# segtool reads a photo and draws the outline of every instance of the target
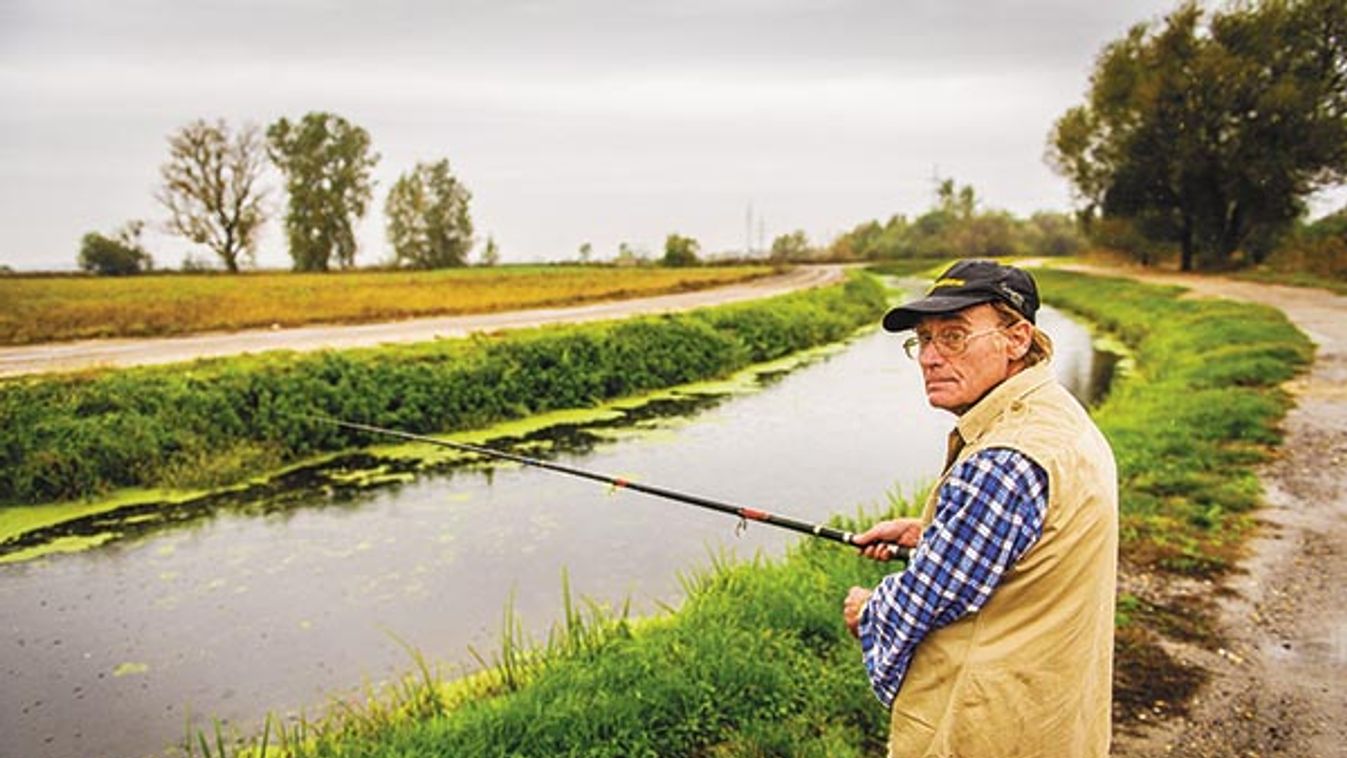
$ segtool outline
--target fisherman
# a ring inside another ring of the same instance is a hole
[[[881,521],[855,538],[868,558],[889,560],[888,542],[915,548],[904,571],[886,576],[874,590],[851,587],[843,606],[844,622],[861,643],[863,660],[875,694],[891,711],[889,756],[1042,756],[1078,758],[1108,755],[1111,733],[1111,684],[1117,547],[1117,476],[1112,450],[1084,409],[1054,378],[1049,365],[1052,342],[1034,323],[1039,301],[1036,283],[1026,271],[989,261],[966,259],[945,270],[925,296],[888,311],[882,323],[887,332],[915,331],[902,348],[919,363],[929,404],[957,415],[942,476],[926,501],[922,518]]]

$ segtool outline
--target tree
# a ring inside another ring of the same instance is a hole
[[[489,267],[499,265],[499,248],[493,236],[488,236],[481,258],[480,265]]]
[[[665,244],[665,252],[662,262],[663,266],[680,267],[694,266],[698,264],[699,243],[693,238],[680,235],[676,233],[672,233],[667,236]]]
[[[591,243],[587,241],[581,244],[578,251],[579,257],[579,261],[582,263],[588,263],[591,259],[593,248]]]
[[[977,204],[975,189],[970,185],[965,185],[957,188],[954,179],[946,178],[941,181],[937,188],[938,209],[957,220],[968,220],[974,216]]]
[[[1306,196],[1347,179],[1347,6],[1339,0],[1269,0],[1259,3],[1241,3],[1211,15],[1204,27],[1205,14],[1195,2],[1182,5],[1157,29],[1142,23],[1105,48],[1095,67],[1086,104],[1069,109],[1057,122],[1049,139],[1048,162],[1072,182],[1086,219],[1121,219],[1146,238],[1179,246],[1182,270],[1230,264],[1245,243],[1289,227],[1304,212]]]
[[[228,271],[237,273],[241,259],[252,262],[258,233],[268,217],[264,206],[265,191],[258,186],[264,168],[265,146],[257,126],[245,125],[233,136],[223,120],[212,123],[196,119],[169,137],[170,159],[159,168],[163,183],[156,196],[171,214],[166,226],[170,232],[206,246],[219,257]]]
[[[353,220],[363,217],[372,196],[373,184],[370,173],[380,157],[372,151],[367,131],[332,113],[310,112],[298,124],[282,118],[267,129],[268,151],[271,159],[285,176],[289,203],[285,223],[290,252],[296,270],[317,271],[328,270],[333,261],[343,267],[353,266],[357,245],[353,229]]]
[[[402,174],[390,190],[385,203],[386,227],[387,236],[398,264],[412,268],[429,269],[464,266],[473,243],[473,227],[469,213],[470,191],[450,173],[449,161],[445,159],[432,164],[418,163],[412,172]]]
[[[772,242],[770,254],[770,259],[774,262],[782,262],[792,260],[797,260],[807,257],[810,251],[810,246],[806,233],[801,229],[790,233],[777,236]]]
[[[110,238],[96,232],[87,233],[82,239],[78,260],[80,268],[95,274],[120,276],[137,274],[153,269],[152,257],[143,249],[140,238],[144,225],[143,221],[135,220],[129,222]]]

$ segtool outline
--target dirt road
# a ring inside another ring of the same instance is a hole
[[[282,329],[200,334],[183,337],[143,339],[111,339],[0,348],[0,377],[110,367],[171,363],[201,358],[279,350],[307,351],[328,348],[347,348],[463,337],[475,332],[490,332],[562,323],[574,323],[670,312],[761,298],[838,282],[845,276],[843,266],[811,266],[796,268],[784,274],[725,287],[630,300],[602,302],[580,306],[410,320],[360,325],[324,325]]]
[[[1172,717],[1138,733],[1120,733],[1112,753],[1123,756],[1316,756],[1347,756],[1347,465],[1347,298],[1324,291],[1203,277],[1112,271],[1107,272],[1189,287],[1196,296],[1216,296],[1262,303],[1279,309],[1317,344],[1317,357],[1309,372],[1287,386],[1297,402],[1284,421],[1285,442],[1277,458],[1260,471],[1268,505],[1257,514],[1261,526],[1239,568],[1215,591],[1220,599],[1219,631],[1223,646],[1214,652],[1194,645],[1176,645],[1168,650],[1175,658],[1208,670],[1210,677],[1183,717]],[[1193,587],[1190,591],[1211,592],[1213,588]]]

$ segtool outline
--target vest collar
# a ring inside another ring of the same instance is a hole
[[[958,419],[955,428],[966,444],[974,444],[1011,406],[1054,379],[1049,362],[1044,362],[1025,369],[1005,380],[990,391]]]

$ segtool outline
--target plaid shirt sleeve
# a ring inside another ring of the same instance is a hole
[[[931,632],[983,608],[1004,575],[1041,536],[1048,497],[1048,479],[1045,471],[1035,462],[1015,450],[996,448],[981,451],[955,467],[941,488],[932,524],[925,530],[904,571],[884,577],[862,612],[859,627],[863,658],[875,695],[889,708],[899,692],[916,647]]]

